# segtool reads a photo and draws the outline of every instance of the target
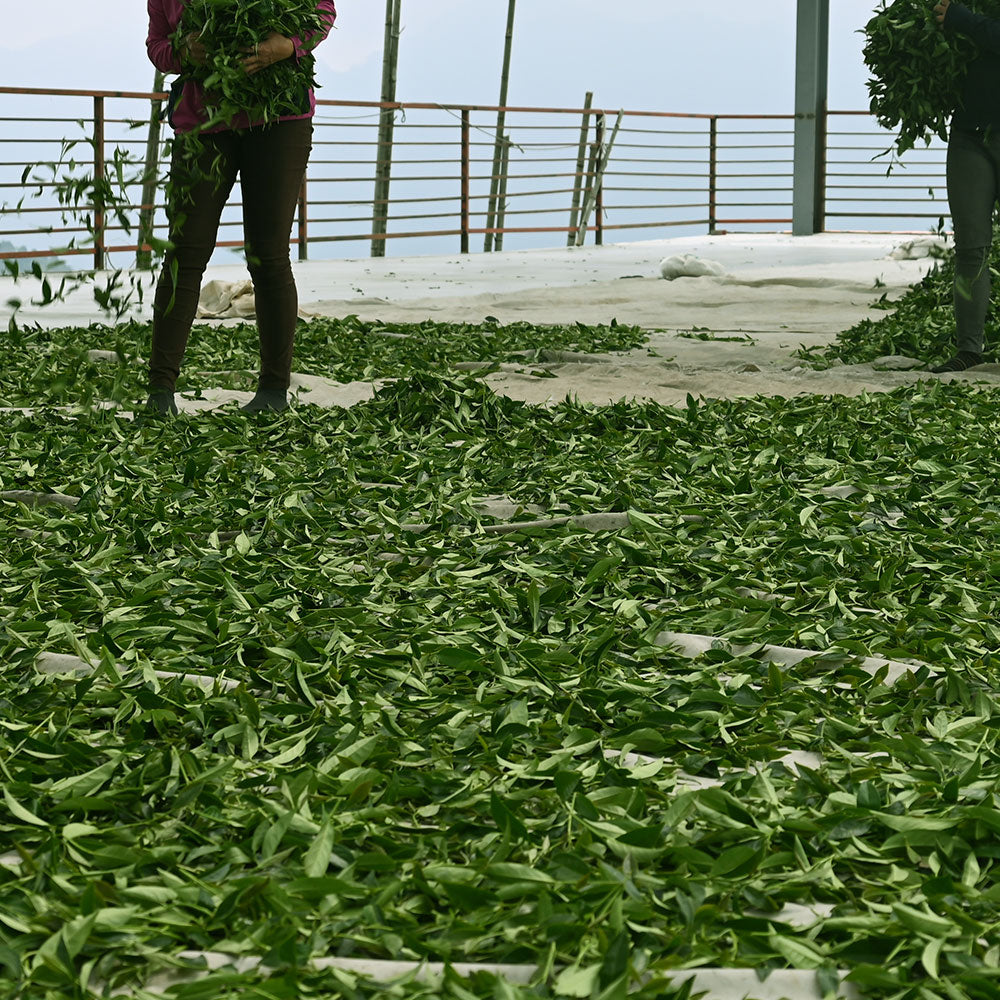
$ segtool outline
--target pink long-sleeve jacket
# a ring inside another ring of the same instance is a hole
[[[165,73],[181,74],[183,67],[169,40],[178,26],[186,0],[147,0],[149,23],[147,51],[153,66]],[[207,120],[207,115],[202,87],[196,80],[186,80],[180,100],[173,109],[172,122],[175,132],[188,132]],[[305,39],[293,38],[296,60],[307,54],[328,35],[336,19],[335,0],[317,0],[316,5],[324,26],[321,32]],[[261,123],[250,120],[249,116],[243,114],[227,125],[209,130],[216,131],[248,127]],[[309,97],[310,107],[307,114],[283,116],[280,120],[287,120],[312,117],[315,112],[315,92],[310,89]]]

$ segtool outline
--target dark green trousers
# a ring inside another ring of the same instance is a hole
[[[168,193],[171,250],[167,253],[154,297],[152,347],[148,379],[150,389],[174,390],[196,313],[203,274],[215,248],[221,215],[238,176],[241,183],[244,237],[248,267],[254,287],[261,362],[258,389],[288,389],[299,303],[290,261],[290,236],[299,193],[311,150],[312,120],[304,119],[203,135],[193,155],[182,141],[175,141]]]
[[[954,300],[957,350],[982,354],[984,346],[984,325],[989,305],[991,286],[989,255],[992,241],[994,208],[1000,196],[1000,130],[953,128],[948,145],[947,168],[948,197],[954,230],[956,257],[956,274]]]

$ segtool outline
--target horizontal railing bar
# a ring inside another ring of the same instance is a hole
[[[626,186],[609,186],[605,185],[603,189],[605,193],[625,193],[640,192],[644,194],[672,194],[677,193],[704,192],[705,185],[694,185],[686,187],[660,187],[636,186],[632,187]],[[757,189],[731,189],[737,191],[753,191],[758,190],[766,192],[780,189],[765,188]]]
[[[826,190],[858,189],[871,190],[871,185],[828,184]],[[891,190],[914,190],[927,191],[927,184],[901,185],[893,184]]]
[[[617,205],[612,209],[616,213],[620,213],[636,211],[667,210],[671,210],[693,208],[707,208],[711,207],[707,203],[699,202],[684,202],[686,203],[668,204],[661,204],[639,205],[634,206],[626,205]],[[515,214],[509,212],[506,214]]]
[[[0,123],[11,123],[30,124],[46,122],[49,123],[72,124],[76,124],[80,121],[79,117],[57,117],[37,116],[33,115],[29,117],[23,116],[0,116]]]
[[[872,160],[855,160],[831,159],[829,162],[831,166],[871,166],[873,162]],[[928,166],[929,164],[923,163],[919,166]],[[941,164],[943,167],[945,161],[941,160]]]
[[[544,196],[549,196],[563,194],[572,195],[575,189],[571,187],[532,191],[522,191],[508,190],[507,195],[508,201],[513,197],[524,198]],[[470,201],[478,201],[489,200],[491,195],[488,193],[470,195]],[[553,210],[564,211],[565,207],[561,206]],[[511,178],[512,181],[517,178]]]
[[[409,232],[366,233],[345,235],[310,236],[309,243],[360,241],[369,241],[374,238],[379,240],[421,238],[433,238],[449,236],[460,236],[464,230],[458,229]]]
[[[867,204],[871,203],[880,204],[914,204],[914,199],[910,197],[895,198],[889,197],[868,198],[858,197],[842,197],[838,198],[829,199],[830,203],[837,204]],[[923,204],[939,202],[944,205],[943,199],[924,199],[919,203]]]
[[[40,230],[36,228],[32,229],[18,229],[0,230],[0,237],[20,235],[60,235],[68,233],[83,233],[92,231],[88,227],[84,226],[77,227],[56,228]]]
[[[884,174],[874,174],[842,173],[830,173],[827,177],[868,177],[875,181],[884,182],[885,178]],[[921,178],[932,179],[940,181],[944,180],[944,176],[942,173],[914,174],[907,174],[907,179],[914,178]]]
[[[394,223],[426,219],[442,219],[447,218],[447,214],[438,212],[433,213],[393,214],[389,221]],[[347,216],[334,219],[320,220],[310,218],[310,227],[323,222],[341,224],[370,221],[371,215],[351,217]],[[313,238],[310,234],[310,242]]]
[[[779,162],[783,164],[790,163],[793,161],[789,160],[776,161],[773,159],[748,159],[740,158],[738,159],[731,159],[724,161],[728,164],[761,164]]]
[[[603,176],[608,177],[684,177],[705,179],[706,174],[702,173],[695,174],[689,173],[666,173],[658,171],[628,171],[608,169]]]
[[[616,121],[620,110],[506,106],[509,164],[498,178],[494,163],[496,105],[344,101],[319,99],[315,125],[316,158],[307,173],[307,212],[299,227],[305,245],[330,239],[370,241],[373,233],[344,234],[355,225],[368,230],[373,212],[384,209],[390,223],[404,231],[375,236],[376,240],[500,233],[574,233],[573,226],[472,228],[489,223],[486,187],[503,180],[501,219],[529,221],[531,216],[569,222],[569,194],[592,194],[593,172],[576,168],[581,122]],[[603,201],[587,229],[655,228],[675,225],[787,226],[792,219],[732,218],[736,215],[764,215],[771,206],[791,215],[794,114],[717,114],[625,111],[601,188]],[[937,219],[943,212],[933,191],[945,178],[934,171],[944,160],[940,146],[914,151],[907,160],[918,172],[902,168],[894,177],[882,174],[892,137],[870,121],[854,123],[835,115],[865,116],[864,112],[829,112],[824,200],[829,218]],[[118,149],[129,162],[119,196],[133,204],[104,209],[112,226],[93,221],[105,235],[134,232],[128,223],[140,212],[142,127],[149,125],[149,101],[166,97],[152,92],[92,91],[0,87],[2,94],[47,100],[45,116],[0,117],[23,133],[25,149],[26,157],[42,158],[64,140],[39,133],[77,122],[82,130],[71,141],[80,148],[51,159],[85,161],[94,144],[89,98],[132,100],[133,105],[103,118],[105,150]],[[0,191],[23,190],[20,208],[2,207],[18,227],[0,231],[0,237],[67,238],[92,231],[88,225],[25,227],[32,221],[72,221],[94,215],[94,206],[52,204],[63,185],[53,176],[16,184],[13,170],[47,174],[46,164],[0,161]],[[370,197],[380,150],[392,153],[393,196],[375,201]],[[393,143],[379,143],[376,132],[383,108],[394,113],[396,130]],[[220,234],[240,228],[239,203],[228,204]],[[77,100],[79,115],[69,116],[55,97]],[[697,212],[717,218],[687,221],[669,216]],[[356,214],[335,219],[315,219],[320,210]],[[155,203],[155,228],[164,230],[164,206]],[[82,180],[89,165],[78,162],[73,180]],[[464,159],[460,154],[463,115],[467,127]],[[583,137],[593,157],[597,133]],[[930,200],[916,196],[930,179]],[[414,231],[435,219],[442,228]],[[460,226],[458,208],[464,203],[468,215]],[[767,195],[769,200],[748,201],[746,194]],[[43,251],[21,250],[24,256],[39,256]],[[124,211],[125,225],[110,216]],[[703,204],[712,185],[713,205]],[[546,188],[533,188],[535,180],[546,180]],[[94,248],[72,248],[80,256]]]
[[[722,225],[764,225],[790,224],[794,221],[790,218],[771,218],[749,219],[735,219],[717,218],[716,223]]]
[[[621,230],[645,228],[660,228],[695,225],[709,225],[712,220],[707,219],[699,220],[675,220],[656,222],[634,223],[626,223],[610,224],[606,222],[603,226],[604,230]],[[724,220],[714,220],[717,222]]]
[[[938,220],[941,216],[940,212],[915,211],[877,212],[843,210],[830,212],[831,217],[850,218],[877,218],[881,217],[890,218],[911,218],[920,219],[924,218]]]
[[[598,108],[563,108],[466,104],[443,104],[436,102],[394,102],[350,101],[322,98],[317,100],[317,107],[365,107],[388,110],[442,110],[454,112],[469,111],[521,113],[586,115],[590,117],[616,115],[621,111],[625,116],[664,119],[707,120],[794,120],[795,115],[787,113],[771,114],[710,114]],[[164,101],[169,96],[164,92],[155,92],[53,88],[15,87],[0,87],[0,94],[11,94],[25,96],[66,96],[87,98],[100,97],[108,99],[120,98]]]

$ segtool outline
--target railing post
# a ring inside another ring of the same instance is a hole
[[[461,253],[469,253],[470,207],[470,169],[471,151],[470,112],[468,108],[463,108],[461,118]]]
[[[829,115],[825,106],[820,113],[818,122],[819,134],[820,160],[819,167],[819,180],[817,190],[817,203],[816,216],[818,232],[825,232],[828,171]]]
[[[104,194],[103,187],[105,179],[105,109],[103,96],[95,96],[93,99],[94,191],[93,222],[94,246],[94,270],[103,270],[105,263],[105,231]]]
[[[307,179],[303,176],[298,199],[298,260],[303,261],[308,260],[308,212]]]
[[[713,115],[710,120],[709,147],[709,235],[715,235],[717,228],[717,196],[718,174],[718,116]]]

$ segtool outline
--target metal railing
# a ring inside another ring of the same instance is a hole
[[[885,175],[891,160],[885,153],[891,142],[891,135],[875,127],[868,112],[860,111],[828,112],[826,133],[827,145],[825,176],[827,231],[836,231],[829,227],[830,220],[904,220],[909,223],[944,220],[949,217],[945,172],[946,145],[936,138],[928,147],[917,147],[906,154],[905,164],[896,165],[890,178]]]
[[[507,238],[518,246],[551,245],[557,236],[578,245],[588,238],[601,245],[607,233],[662,236],[684,229],[712,234],[735,229],[788,229],[792,222],[794,115],[717,115],[579,108],[506,107],[500,175],[493,175],[497,106],[406,103],[388,105],[398,117],[391,150],[378,148],[380,103],[319,100],[315,122],[314,148],[291,239],[301,260],[323,245],[362,243],[382,239],[411,247],[419,238],[421,252],[470,252],[476,236],[499,250]],[[151,93],[0,88],[0,259],[87,256],[90,268],[103,269],[115,255],[140,253],[141,216],[159,238],[165,236],[163,139],[154,113],[165,95]],[[865,112],[830,112],[827,118],[825,219],[839,230],[873,231],[873,223],[889,224],[883,231],[911,231],[945,215],[943,143],[909,153],[906,166],[886,176],[887,159],[877,159],[892,143]],[[235,199],[223,212],[218,247],[241,248],[241,220]],[[375,175],[380,163],[391,163],[390,196],[375,204]],[[372,221],[379,213],[388,216],[383,236]],[[116,194],[114,207],[103,202],[112,187]],[[148,150],[160,152],[155,163],[148,163]]]

